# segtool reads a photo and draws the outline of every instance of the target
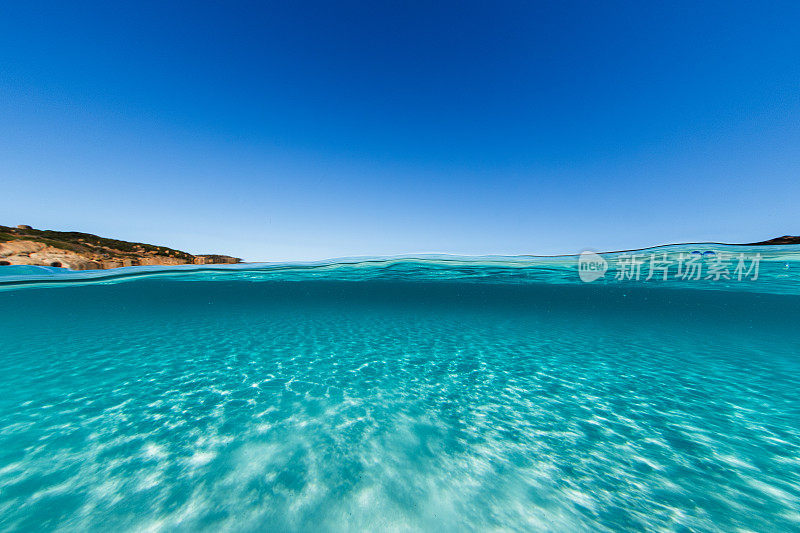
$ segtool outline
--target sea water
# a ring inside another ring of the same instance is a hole
[[[404,258],[313,263],[129,269],[82,273],[32,267],[0,267],[0,530],[117,531],[800,531],[800,270],[800,247],[745,249],[761,256],[759,277],[738,280],[732,263],[727,279],[616,276],[612,269],[592,284],[579,281],[577,258]],[[707,247],[696,251],[708,263]]]

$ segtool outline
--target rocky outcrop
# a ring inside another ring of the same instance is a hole
[[[223,255],[210,254],[212,255],[198,255],[194,257],[194,264],[200,265],[209,264],[233,264],[241,262],[239,258]]]
[[[754,243],[750,243],[747,245],[781,245],[800,244],[800,236],[785,235],[783,236],[764,241]]]
[[[103,268],[102,263],[80,254],[38,242],[27,240],[16,240],[12,241],[0,242],[0,260],[8,264],[27,265],[36,265],[60,267],[78,270],[98,269]]]
[[[86,270],[116,268],[126,266],[153,265],[210,264],[231,264],[241,262],[238,258],[222,255],[194,255],[165,247],[103,238],[95,235],[75,232],[58,232],[46,230],[37,230],[25,225],[21,225],[14,228],[0,226],[0,265],[34,265],[59,267],[77,270]]]

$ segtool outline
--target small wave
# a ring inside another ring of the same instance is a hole
[[[354,257],[305,262],[275,262],[214,265],[142,266],[99,270],[73,271],[61,268],[22,265],[0,267],[0,290],[34,287],[71,286],[79,284],[104,284],[158,278],[186,281],[299,281],[323,279],[341,281],[385,280],[390,281],[466,281],[486,283],[526,283],[581,284],[578,269],[580,255],[540,256],[529,255],[507,256],[464,256],[427,254],[384,257]],[[701,243],[695,244],[665,245],[642,249],[597,253],[609,266],[609,271],[594,283],[602,285],[637,285],[796,294],[800,292],[800,245],[754,246]],[[700,256],[701,266],[697,276],[682,276],[677,267],[680,256],[687,260],[694,255]],[[660,275],[647,279],[654,256],[657,261],[666,256],[672,267],[666,280]],[[743,277],[735,271],[740,258],[748,269],[757,257],[757,270]],[[723,275],[715,277],[711,265],[719,258],[725,268]],[[621,264],[632,259],[637,271],[620,274]]]

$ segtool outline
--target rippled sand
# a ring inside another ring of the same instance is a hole
[[[147,279],[120,284],[0,292],[0,306],[12,310],[0,323],[0,530],[450,531],[481,530],[614,531],[626,530],[783,531],[800,529],[800,337],[795,324],[800,304],[794,296],[580,286],[491,286],[467,282],[193,281]]]

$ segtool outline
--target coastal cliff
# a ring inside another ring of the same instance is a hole
[[[220,264],[230,264],[242,262],[239,258],[219,254],[194,255],[167,247],[105,238],[85,233],[33,229],[29,226],[21,225],[14,228],[0,225],[0,265],[35,265],[61,267],[76,270],[91,270],[143,265]]]

